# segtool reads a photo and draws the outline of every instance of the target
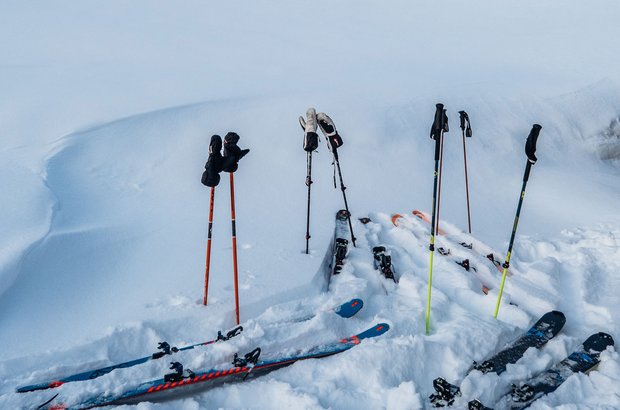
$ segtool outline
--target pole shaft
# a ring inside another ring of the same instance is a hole
[[[532,163],[528,160],[526,165],[521,192],[513,225],[512,231],[507,254],[506,259],[503,266],[504,267],[497,301],[494,313],[494,316],[496,319],[498,314],[508,269],[509,267],[512,250],[515,238],[522,206],[525,194],[526,187]]]
[[[467,207],[468,223],[468,227],[469,233],[470,235],[472,231],[471,229],[470,206],[469,198],[468,185],[468,173],[467,169],[466,148],[466,143],[465,132],[464,128],[462,132],[463,138],[463,143],[464,163],[465,177],[466,197]]]
[[[309,240],[311,236],[309,231],[310,219],[311,192],[311,187],[312,181],[311,177],[312,165],[312,151],[307,152],[307,173],[306,184],[308,189],[307,192],[307,218],[306,241],[306,249],[305,253],[309,255]]]
[[[431,222],[431,235],[429,249],[430,253],[429,264],[428,293],[427,298],[426,327],[426,334],[429,335],[430,325],[430,319],[432,284],[433,264],[433,260],[435,240],[435,225],[438,184],[440,140],[443,136],[443,132],[441,132],[436,141],[434,175],[434,181],[433,198]]]
[[[439,232],[439,222],[440,216],[439,218],[440,208],[441,186],[442,179],[443,159],[443,148],[444,144],[443,135],[443,131],[441,134],[440,152],[439,165],[439,180],[437,194],[437,210],[436,223],[435,232]]]
[[[208,225],[208,234],[206,254],[206,259],[205,282],[203,303],[206,307],[207,304],[208,290],[209,279],[210,265],[211,250],[212,234],[214,202],[215,187],[211,187],[210,196],[210,205]]]
[[[234,179],[233,174],[231,171],[230,176],[231,209],[232,238],[233,267],[234,279],[235,305],[235,312],[236,322],[237,326],[240,322],[239,307],[238,280],[237,250],[236,241],[236,225],[235,212],[234,189]]]

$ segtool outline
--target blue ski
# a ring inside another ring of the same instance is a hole
[[[15,392],[22,393],[58,387],[66,383],[80,381],[91,380],[107,374],[116,369],[132,367],[138,365],[181,351],[189,350],[201,346],[206,346],[221,341],[225,341],[239,334],[243,330],[243,326],[238,326],[223,335],[220,331],[215,339],[179,348],[172,347],[166,342],[161,342],[158,347],[159,351],[148,356],[133,360],[96,369],[86,371],[60,378],[44,382],[20,387]],[[360,299],[353,299],[333,309],[335,313],[344,318],[349,318],[355,315],[363,306],[363,301]],[[307,320],[315,316],[313,315],[298,321]]]
[[[199,372],[186,371],[188,375],[183,372],[181,366],[178,374],[167,375],[163,378],[143,383],[136,387],[119,394],[102,394],[73,405],[56,404],[47,407],[56,410],[79,410],[102,406],[162,400],[167,396],[172,394],[172,390],[180,389],[179,393],[187,394],[197,389],[203,389],[220,385],[226,383],[237,382],[260,376],[302,360],[326,357],[346,351],[361,343],[362,340],[379,336],[390,330],[387,323],[380,323],[356,335],[328,344],[315,347],[304,353],[265,360],[257,360],[261,349],[256,349],[242,358],[235,357],[235,366],[223,369],[215,369]]]

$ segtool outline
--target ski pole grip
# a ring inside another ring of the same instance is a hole
[[[536,150],[536,145],[539,134],[542,127],[538,124],[534,124],[527,138],[525,147],[525,151],[529,162],[533,164],[538,160],[535,154]]]
[[[436,140],[438,139],[443,128],[444,105],[440,103],[436,104],[436,109],[430,135],[431,138]]]
[[[442,135],[441,135],[444,128],[443,124],[444,120],[444,105],[439,102],[436,106],[436,111],[434,116],[434,120],[431,128],[430,137],[435,140],[435,161],[438,161],[440,156],[440,142]]]

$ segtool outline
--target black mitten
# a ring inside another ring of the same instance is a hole
[[[227,172],[235,172],[238,168],[238,161],[246,155],[250,150],[248,149],[240,149],[237,144],[240,138],[239,135],[233,132],[226,133],[224,140],[224,163],[223,170]]]
[[[212,135],[209,147],[209,155],[207,163],[205,165],[205,171],[203,172],[201,181],[205,186],[214,187],[218,185],[220,181],[220,173],[223,169],[225,164],[225,160],[222,156],[221,152],[222,146],[222,138],[218,135]]]

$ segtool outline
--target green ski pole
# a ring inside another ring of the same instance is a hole
[[[542,127],[538,124],[534,124],[532,129],[528,135],[525,147],[525,151],[528,158],[526,165],[521,192],[513,225],[513,227],[506,258],[503,267],[503,271],[501,283],[495,310],[494,317],[497,318],[507,274],[509,266],[514,242],[520,214],[525,194],[526,187],[532,165],[537,161],[537,157],[535,156],[536,144],[540,131]]]
[[[436,209],[438,189],[438,180],[441,142],[443,138],[443,133],[448,131],[448,119],[443,104],[439,103],[436,106],[436,110],[430,134],[430,138],[435,140],[435,154],[434,177],[433,202],[432,207],[431,230],[430,244],[429,248],[430,252],[428,290],[427,300],[426,321],[426,334],[429,335],[431,302],[433,261],[435,238],[435,227]]]

